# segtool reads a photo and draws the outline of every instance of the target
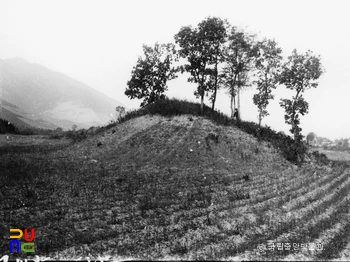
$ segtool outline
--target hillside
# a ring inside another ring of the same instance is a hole
[[[0,155],[0,182],[7,191],[1,191],[0,214],[2,221],[0,231],[5,237],[0,240],[0,254],[8,253],[8,240],[6,235],[10,226],[35,228],[35,244],[37,254],[56,258],[107,255],[118,258],[169,259],[313,259],[349,258],[350,236],[350,194],[349,165],[319,166],[312,162],[298,167],[284,159],[281,153],[267,142],[262,142],[233,126],[221,126],[206,118],[187,115],[168,117],[146,115],[131,119],[83,141],[53,152],[45,153],[8,154]],[[277,243],[290,243],[284,248],[277,249]],[[267,249],[273,241],[276,246],[274,251]],[[293,243],[299,243],[299,250],[295,249]],[[316,244],[305,247],[305,243]]]
[[[86,128],[95,125],[104,125],[115,118],[115,107],[121,104],[117,101],[108,97],[94,89],[61,73],[53,71],[45,67],[38,64],[34,64],[20,58],[15,58],[11,59],[0,59],[0,71],[2,79],[3,118],[7,119],[20,127],[32,126],[42,128],[54,128],[61,127],[65,129],[71,128],[74,123],[79,127]]]

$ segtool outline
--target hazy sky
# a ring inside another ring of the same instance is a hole
[[[317,135],[331,138],[350,137],[350,81],[349,77],[350,67],[350,18],[349,14],[350,4],[349,0],[317,1],[306,0],[302,1],[269,1],[265,0],[249,1],[222,0],[200,1],[191,0],[163,1],[142,0],[138,1],[74,0],[29,0],[0,0],[0,59],[19,56],[31,62],[41,64],[53,70],[67,74],[116,99],[129,108],[137,108],[141,101],[128,99],[124,94],[126,83],[130,78],[132,68],[135,64],[138,56],[142,55],[142,43],[152,45],[157,41],[161,43],[174,42],[173,37],[182,26],[191,25],[195,26],[208,16],[218,16],[229,21],[233,25],[244,27],[249,32],[256,33],[261,37],[274,38],[282,49],[284,56],[289,56],[295,47],[302,54],[309,49],[322,56],[322,63],[327,72],[319,79],[319,88],[306,91],[304,96],[309,103],[310,113],[300,119],[304,135],[313,130]],[[292,93],[286,92],[282,86],[267,109],[272,113],[262,121],[277,130],[288,132],[289,127],[284,124],[283,110],[279,106],[279,99],[291,97]],[[187,75],[185,74],[170,82],[168,95],[195,100],[193,93],[196,86],[187,82]],[[257,121],[257,108],[252,102],[254,88],[241,94],[242,119],[253,121]],[[224,91],[220,91],[216,108],[229,113],[229,99]]]

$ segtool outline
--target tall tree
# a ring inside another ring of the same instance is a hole
[[[199,23],[197,28],[193,28],[190,26],[182,27],[179,32],[179,33],[174,36],[176,42],[180,47],[179,53],[181,57],[187,59],[188,63],[184,65],[184,70],[192,75],[188,79],[189,82],[197,83],[197,89],[195,92],[196,97],[201,97],[201,110],[203,113],[204,99],[206,92],[211,91],[213,92],[212,99],[212,108],[214,109],[217,91],[219,84],[218,64],[222,61],[222,51],[225,41],[227,33],[226,32],[227,22],[215,17],[209,17]]]
[[[285,122],[291,125],[290,131],[294,136],[294,141],[301,141],[302,137],[301,132],[299,114],[303,115],[308,113],[309,105],[302,95],[308,89],[318,87],[317,79],[325,72],[321,64],[321,58],[318,56],[314,56],[310,50],[303,54],[298,54],[297,50],[294,49],[291,56],[288,57],[288,61],[284,63],[280,77],[280,83],[285,85],[289,89],[295,91],[296,94],[290,99],[281,99],[280,106],[285,109]]]
[[[227,28],[229,27],[229,23],[225,20],[215,17],[208,17],[198,25],[198,33],[202,36],[205,43],[206,48],[208,48],[207,52],[209,55],[208,73],[209,77],[207,84],[208,84],[208,88],[212,93],[210,99],[212,102],[212,110],[214,111],[217,93],[220,83],[219,67],[219,63],[224,62],[224,55],[223,53],[224,49],[224,45],[227,39]]]
[[[127,87],[125,93],[130,99],[138,98],[143,100],[141,107],[151,103],[166,96],[163,94],[167,89],[167,81],[171,80],[177,77],[178,68],[172,65],[172,63],[178,60],[174,44],[160,44],[156,43],[154,47],[143,45],[143,49],[145,58],[139,57],[136,65],[133,69],[131,78],[127,83]]]
[[[254,36],[246,34],[244,31],[240,30],[235,27],[232,27],[228,36],[228,43],[225,49],[225,64],[223,68],[224,86],[228,89],[231,99],[230,108],[231,106],[231,117],[233,117],[234,111],[236,107],[236,95],[238,99],[238,110],[240,116],[240,110],[239,93],[242,88],[250,85],[249,80],[249,76],[248,74],[251,68],[251,64],[255,55],[253,47],[253,40]]]
[[[117,106],[116,109],[116,115],[118,122],[125,114],[125,107],[121,106]]]
[[[272,89],[276,89],[278,82],[278,76],[280,69],[282,56],[281,55],[282,51],[281,48],[277,47],[277,43],[273,40],[264,39],[264,40],[257,42],[256,46],[257,54],[255,61],[255,75],[257,79],[254,82],[257,86],[258,93],[253,95],[253,101],[255,105],[257,105],[259,113],[259,126],[261,126],[261,122],[263,117],[268,116],[269,114],[266,108],[269,103],[269,100],[273,99]]]

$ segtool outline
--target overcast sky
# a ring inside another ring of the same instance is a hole
[[[128,99],[124,94],[126,83],[130,78],[132,68],[136,63],[138,56],[142,55],[142,44],[152,45],[157,41],[161,43],[174,42],[174,36],[182,26],[191,25],[195,26],[208,16],[217,16],[228,21],[233,25],[245,28],[247,32],[257,33],[259,37],[274,38],[282,49],[284,56],[289,56],[295,47],[302,54],[309,49],[320,55],[326,72],[319,80],[319,88],[306,91],[304,96],[309,103],[310,113],[300,119],[304,135],[313,130],[318,136],[326,136],[332,139],[350,136],[350,81],[349,76],[350,62],[350,0],[319,1],[304,0],[300,1],[269,1],[265,0],[249,1],[220,0],[202,1],[189,0],[163,1],[142,0],[138,1],[74,0],[21,0],[0,0],[0,58],[22,57],[30,62],[41,64],[53,70],[64,73],[116,99],[129,108],[137,108],[141,101]],[[284,124],[283,110],[279,106],[279,99],[291,97],[291,93],[285,91],[283,87],[276,92],[275,100],[268,107],[271,115],[263,120],[263,124],[271,125],[275,130],[288,132],[289,127]],[[195,100],[193,92],[197,86],[187,83],[187,75],[185,74],[177,79],[169,82],[168,96],[173,96]],[[252,102],[254,87],[242,93],[242,119],[257,122],[257,108]],[[229,114],[229,99],[224,91],[220,91],[217,108]]]

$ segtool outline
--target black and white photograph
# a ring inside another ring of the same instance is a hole
[[[0,261],[145,261],[345,261],[350,259],[350,0],[129,0],[0,0]]]

